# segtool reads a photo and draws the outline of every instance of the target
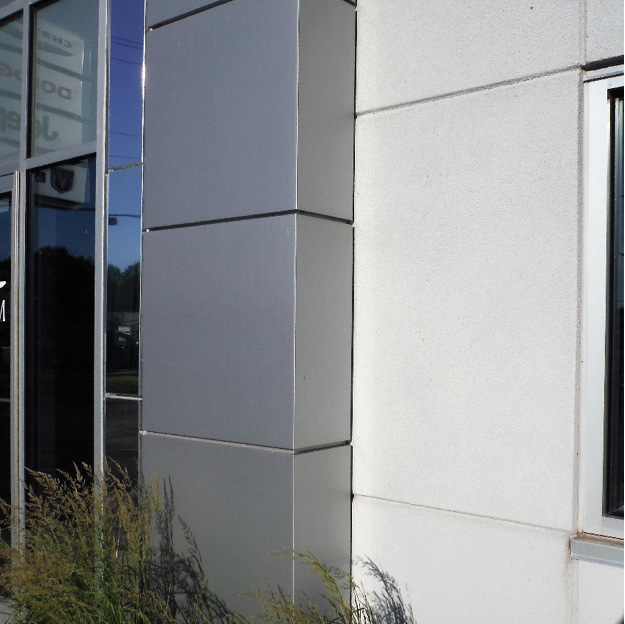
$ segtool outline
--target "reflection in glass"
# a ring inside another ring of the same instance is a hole
[[[623,231],[624,223],[623,192],[624,142],[623,89],[612,98],[611,124],[612,128],[612,180],[611,191],[612,207],[610,219],[611,225],[609,252],[609,273],[608,360],[606,368],[608,372],[606,451],[607,449],[607,462],[604,505],[606,515],[623,518],[624,494],[623,490],[624,478],[623,426],[624,412],[623,361],[624,357],[623,344],[624,302]]]
[[[22,31],[22,17],[6,22],[0,26],[0,162],[18,158],[19,154],[21,121]]]
[[[136,400],[129,400],[110,398],[106,402],[106,442],[105,453],[106,457],[128,471],[129,475],[136,481],[138,476],[139,411],[141,402]]]
[[[107,302],[107,372],[106,389],[108,393],[132,395],[138,395],[139,345],[140,265],[142,179],[142,166],[112,171],[109,175],[109,209],[108,247]]]
[[[98,20],[98,0],[59,0],[34,12],[35,36],[32,95],[34,99],[34,122],[31,129],[31,151],[34,155],[49,152],[63,147],[80,145],[96,139],[96,103]]]
[[[10,376],[11,364],[10,341],[10,312],[11,266],[11,199],[9,194],[0,195],[0,497],[7,502],[11,501],[10,409]],[[8,535],[0,533],[0,538],[8,539]]]
[[[94,288],[95,164],[95,159],[91,158],[72,164],[64,164],[35,171],[30,174],[28,181],[26,296],[26,419],[25,427],[26,463],[27,468],[53,473],[58,469],[71,471],[74,463],[93,463]]]
[[[111,8],[111,50],[109,88],[109,168],[142,162],[142,112],[144,8],[144,0],[113,0]]]

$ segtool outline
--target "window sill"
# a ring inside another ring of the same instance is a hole
[[[622,568],[624,567],[624,549],[622,540],[604,538],[593,535],[584,534],[572,536],[570,541],[571,559],[590,562]]]

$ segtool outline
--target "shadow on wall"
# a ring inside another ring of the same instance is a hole
[[[416,624],[412,607],[404,598],[395,578],[386,572],[371,560],[367,559],[360,563],[364,566],[368,575],[370,576],[382,586],[381,591],[373,591],[370,598],[373,606],[375,621],[384,624]]]
[[[286,553],[310,568],[322,582],[322,592],[314,599],[302,592],[293,597],[281,587],[252,591],[260,607],[258,615],[248,618],[231,610],[209,588],[200,551],[190,528],[176,513],[171,482],[161,486],[155,478],[138,486],[126,470],[111,462],[102,477],[86,466],[72,474],[60,473],[57,478],[41,472],[30,472],[27,490],[25,544],[23,548],[14,548],[0,538],[0,595],[10,600],[0,602],[0,624],[44,624],[102,622],[109,624],[262,624],[416,624],[411,606],[405,601],[395,579],[369,559],[360,562],[377,589],[367,590],[355,583],[349,572],[325,565],[311,553]],[[16,510],[0,499],[0,526],[9,529]],[[175,530],[182,530],[186,546],[181,550],[175,548]]]
[[[273,624],[416,624],[412,608],[403,597],[396,580],[368,558],[358,563],[365,568],[366,575],[372,578],[379,590],[368,591],[356,583],[348,573],[340,569],[326,566],[311,553],[293,553],[294,558],[302,562],[316,574],[322,582],[323,590],[316,601],[304,592],[300,592],[294,599],[280,588],[274,589],[270,587],[263,592],[259,590],[253,593],[262,608],[262,614],[257,618],[251,618],[254,623]],[[250,624],[249,620],[235,616],[238,624]]]

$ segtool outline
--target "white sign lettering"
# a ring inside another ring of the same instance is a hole
[[[39,42],[35,75],[36,108],[34,133],[38,146],[46,150],[53,150],[62,145],[82,143],[83,123],[83,91],[85,84],[85,51],[82,39],[66,29],[39,20],[37,38]],[[22,123],[21,110],[22,55],[19,33],[21,26],[7,23],[0,31],[0,133],[0,152],[17,151]]]

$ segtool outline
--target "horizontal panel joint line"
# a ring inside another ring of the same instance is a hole
[[[349,446],[350,441],[341,441],[312,447],[308,447],[297,449],[293,449],[248,443],[214,439],[179,434],[158,432],[147,430],[140,430],[140,436],[151,436],[163,439],[167,439],[194,442],[236,448],[258,450],[290,455],[294,456],[319,451]]]
[[[210,225],[233,222],[253,220],[293,215],[298,215],[346,224],[347,225],[353,225],[353,221],[331,216],[294,209],[279,211],[255,214],[251,215],[243,215],[198,221],[176,224],[146,227],[142,230],[145,233],[196,227]]]
[[[357,111],[356,118],[403,109],[410,107],[466,95],[488,91],[501,87],[511,86],[534,80],[564,74],[576,70],[582,70],[581,65],[577,64],[545,72],[538,73],[493,83],[448,92],[441,94],[391,105]]]

